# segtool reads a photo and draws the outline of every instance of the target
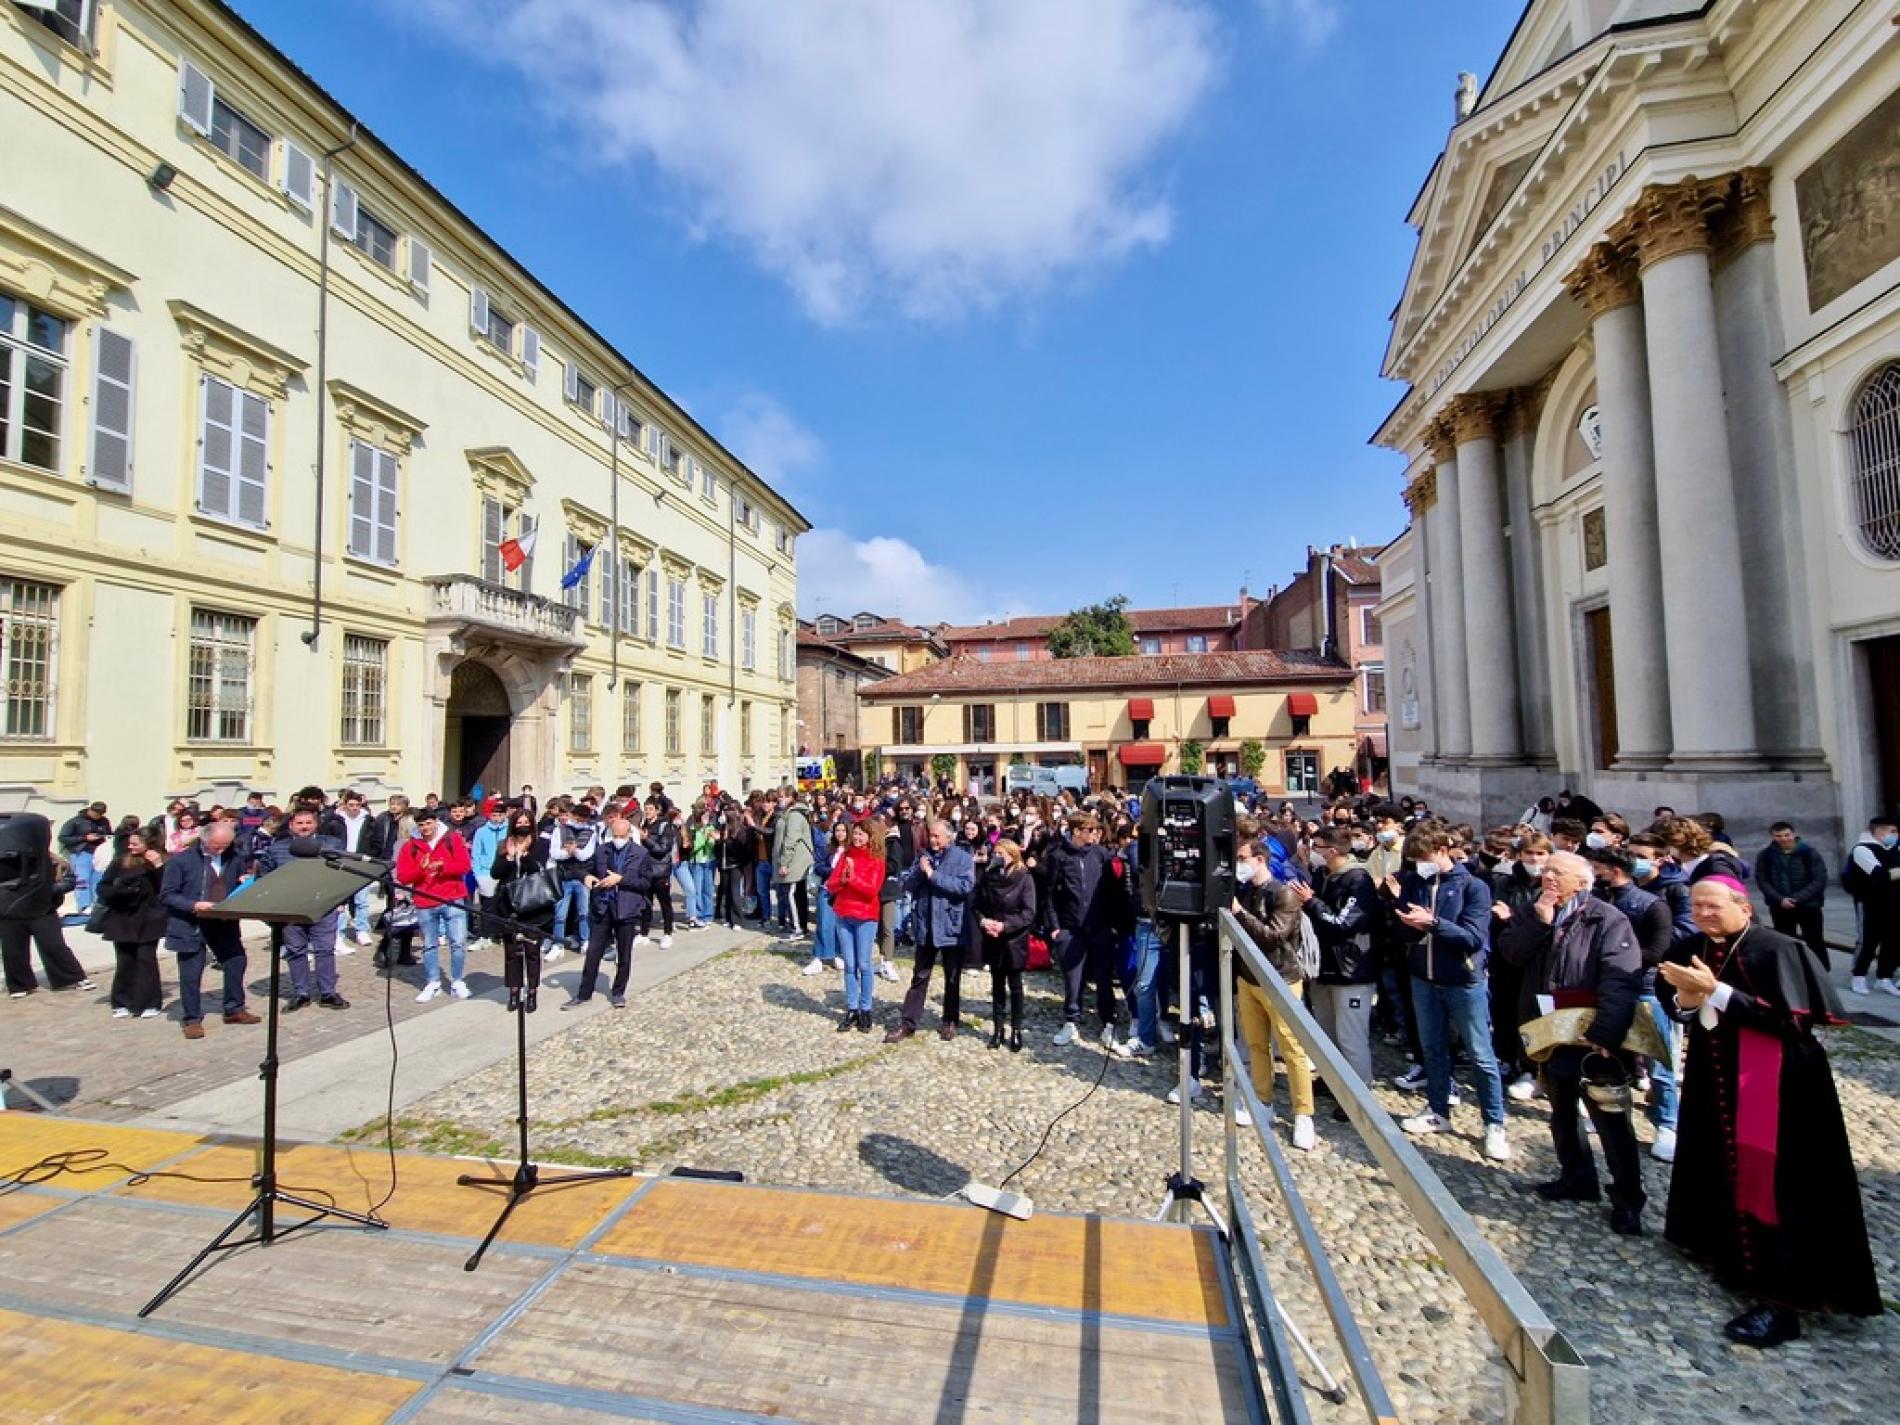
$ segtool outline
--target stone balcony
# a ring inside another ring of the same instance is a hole
[[[547,652],[557,651],[570,654],[587,646],[578,611],[557,602],[463,574],[430,576],[423,581],[430,587],[427,621],[431,634],[445,635],[459,645],[472,638],[483,643],[507,644]]]

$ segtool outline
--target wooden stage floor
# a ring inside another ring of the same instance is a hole
[[[969,1206],[663,1178],[611,1179],[534,1194],[474,1274],[462,1264],[500,1207],[501,1195],[454,1185],[469,1161],[399,1154],[399,1189],[383,1212],[390,1232],[324,1226],[220,1256],[148,1321],[135,1313],[249,1198],[256,1145],[5,1111],[0,1114],[0,1172],[11,1176],[53,1153],[96,1147],[120,1167],[3,1191],[0,1221],[0,1422],[195,1422],[350,1425],[354,1422],[878,1422],[1260,1422],[1221,1243],[1209,1229],[1044,1214],[1020,1223]],[[279,1155],[282,1188],[365,1212],[388,1188],[388,1157],[378,1150],[300,1144]],[[133,1187],[125,1170],[156,1168],[240,1181],[208,1184],[156,1177]]]

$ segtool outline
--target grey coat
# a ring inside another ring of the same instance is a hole
[[[801,806],[794,804],[779,812],[773,822],[772,841],[773,878],[780,883],[801,883],[811,872],[814,862],[812,830],[807,814]]]

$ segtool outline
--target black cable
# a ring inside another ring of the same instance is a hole
[[[0,1177],[0,1196],[10,1195],[30,1186],[37,1186],[66,1174],[79,1175],[114,1170],[127,1174],[127,1187],[137,1187],[153,1179],[164,1178],[208,1184],[256,1183],[255,1175],[231,1176],[208,1176],[173,1170],[140,1170],[110,1158],[108,1149],[93,1147],[59,1151],[50,1154],[33,1164]],[[326,1189],[281,1183],[282,1190],[298,1195],[312,1195],[323,1198],[330,1207],[337,1207],[335,1196]]]
[[[1010,1182],[1034,1162],[1044,1150],[1054,1129],[1063,1119],[1087,1102],[1101,1085],[1105,1078],[1107,1070],[1114,1058],[1113,1051],[1103,1047],[1103,1063],[1096,1080],[1082,1097],[1059,1113],[1046,1127],[1036,1149],[1020,1164],[998,1184],[999,1190],[1007,1187]]]

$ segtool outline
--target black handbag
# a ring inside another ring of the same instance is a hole
[[[552,866],[508,883],[502,887],[497,897],[508,914],[516,918],[524,918],[552,911],[561,898],[563,891],[563,883],[558,872]]]

